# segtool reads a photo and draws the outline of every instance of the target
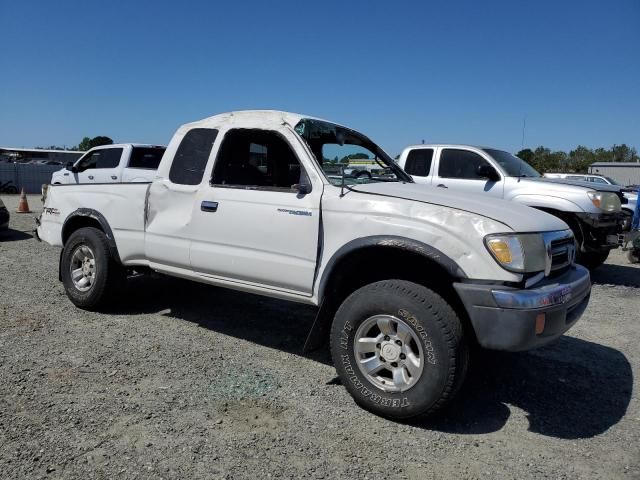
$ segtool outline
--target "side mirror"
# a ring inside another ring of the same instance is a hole
[[[500,176],[496,169],[492,166],[487,164],[479,165],[476,172],[478,176],[482,178],[486,178],[491,181],[496,181],[500,180]]]
[[[306,184],[296,184],[292,185],[292,189],[297,190],[298,194],[303,195],[305,195],[312,192],[312,185],[304,183]]]

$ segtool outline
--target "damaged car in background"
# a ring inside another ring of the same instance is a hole
[[[455,396],[464,380],[472,344],[491,349],[517,351],[538,347],[557,339],[579,319],[588,304],[591,286],[588,270],[575,263],[575,238],[569,226],[557,217],[535,209],[481,195],[467,195],[418,185],[376,144],[356,130],[307,116],[277,111],[245,111],[218,115],[179,127],[170,143],[153,182],[133,184],[50,186],[45,193],[44,210],[38,221],[37,237],[60,248],[59,275],[70,301],[82,309],[97,309],[116,302],[129,272],[148,270],[214,285],[317,306],[317,315],[304,347],[308,351],[328,344],[340,379],[356,402],[368,410],[393,419],[433,414]],[[356,154],[376,162],[379,168],[357,177],[337,171],[330,160]]]

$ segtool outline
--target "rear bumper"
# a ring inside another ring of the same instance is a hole
[[[590,276],[588,270],[576,264],[562,276],[541,282],[531,289],[517,289],[495,285],[460,283],[453,284],[467,311],[479,343],[483,347],[490,349],[512,351],[528,350],[542,346],[558,338],[576,323],[588,305],[591,288]],[[536,320],[540,329],[540,316],[544,313],[544,324],[542,329],[536,332]]]
[[[5,230],[9,227],[8,226],[10,218],[10,215],[6,207],[0,207],[0,230]]]

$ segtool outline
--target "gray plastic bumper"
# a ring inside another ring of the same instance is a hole
[[[532,349],[546,344],[558,338],[572,326],[581,316],[587,306],[591,289],[591,283],[588,270],[579,265],[573,265],[571,269],[559,277],[542,281],[533,288],[527,289],[516,289],[502,286],[470,283],[459,283],[453,284],[467,311],[479,343],[482,347],[499,350],[516,351]],[[544,328],[536,334],[536,319],[540,320],[540,314],[544,314]]]

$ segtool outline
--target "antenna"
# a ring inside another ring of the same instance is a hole
[[[524,148],[525,131],[526,127],[526,114],[525,112],[523,119],[522,135],[521,142],[521,150],[525,149]],[[520,159],[519,170],[518,179],[519,183],[522,177],[522,168],[524,160]]]

